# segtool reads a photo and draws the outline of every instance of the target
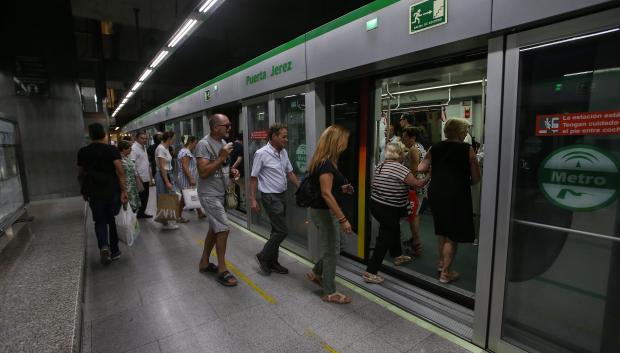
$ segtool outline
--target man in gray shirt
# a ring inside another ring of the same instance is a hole
[[[222,114],[215,114],[209,118],[210,133],[197,143],[195,153],[199,175],[198,186],[198,193],[201,204],[205,211],[209,224],[209,229],[205,240],[203,252],[199,266],[200,272],[217,272],[217,281],[226,286],[237,286],[237,280],[227,269],[225,258],[227,239],[229,232],[229,222],[225,211],[224,202],[226,187],[230,181],[230,177],[237,178],[239,174],[238,170],[230,167],[229,156],[233,148],[232,143],[226,144],[223,139],[228,137],[232,125],[228,117]],[[209,262],[210,254],[215,246],[217,255],[218,265]]]
[[[270,127],[268,134],[269,142],[255,153],[251,172],[250,187],[250,200],[251,208],[255,213],[260,213],[260,207],[256,199],[256,189],[260,190],[262,203],[269,217],[272,229],[269,239],[261,252],[256,255],[262,273],[268,275],[272,272],[287,274],[289,270],[279,264],[278,259],[279,246],[288,234],[288,230],[286,222],[286,204],[285,193],[287,189],[287,178],[298,188],[299,182],[288,157],[285,147],[288,142],[288,130],[285,125],[275,124]]]

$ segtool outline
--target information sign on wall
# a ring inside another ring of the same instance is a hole
[[[409,15],[409,33],[412,34],[442,25],[447,23],[447,0],[425,0],[411,5]]]
[[[615,111],[597,112],[589,112],[541,115],[536,115],[536,136],[567,136],[590,135],[615,135],[620,134],[620,110]]]
[[[548,200],[559,207],[573,211],[590,211],[604,207],[616,200],[620,186],[620,164],[614,156],[605,150],[589,145],[570,145],[554,151],[541,163],[539,170],[539,188]]]
[[[267,139],[268,135],[268,131],[266,130],[259,130],[255,131],[252,131],[250,134],[250,139],[255,140],[263,140]]]

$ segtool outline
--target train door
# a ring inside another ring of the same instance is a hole
[[[395,143],[406,152],[414,148],[422,158],[435,145],[445,140],[444,127],[449,118],[459,118],[468,125],[467,135],[464,142],[472,147],[480,164],[484,166],[485,87],[487,67],[485,58],[446,66],[408,72],[376,80],[374,94],[375,104],[373,133],[374,147],[371,155],[372,167],[384,163],[386,144]],[[477,183],[457,194],[471,196],[452,201],[462,203],[456,212],[465,215],[445,218],[451,207],[434,202],[435,211],[431,206],[429,186],[435,195],[441,195],[442,189],[450,187],[439,183],[440,176],[436,174],[434,183],[432,170],[428,175],[431,181],[425,187],[413,188],[410,192],[411,208],[408,216],[402,216],[400,224],[400,252],[391,250],[383,264],[386,271],[407,277],[423,287],[445,294],[472,308],[475,300],[479,234],[481,184]],[[449,283],[440,280],[438,269],[443,265],[439,253],[439,235],[458,241],[451,270],[458,274],[458,279]],[[458,220],[464,224],[452,228],[470,229],[473,223],[473,234],[460,234],[456,229],[445,229],[444,225]],[[373,218],[372,235],[369,239],[369,249],[374,249],[379,226]],[[415,139],[403,135],[406,130],[415,132]],[[402,162],[416,167],[417,161],[409,161],[406,156]],[[400,254],[411,257],[412,261],[402,262]],[[452,234],[441,234],[442,230]]]
[[[506,38],[501,168],[498,207],[493,297],[489,338],[490,349],[500,352],[547,351],[568,352],[617,352],[620,345],[620,298],[620,215],[618,197],[620,190],[620,31],[620,9],[615,9],[597,14],[511,35]]]

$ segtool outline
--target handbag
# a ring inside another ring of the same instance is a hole
[[[225,192],[224,207],[227,209],[236,209],[238,205],[238,200],[235,188],[235,184],[233,183],[226,185],[223,168],[220,166],[220,172],[222,176],[222,182],[224,185]],[[210,148],[211,152],[214,157],[217,156],[214,149],[208,141],[207,143],[208,147]]]
[[[187,188],[189,189],[184,189],[182,190],[183,198],[185,205],[184,209],[187,210],[197,209],[201,208],[200,199],[199,201],[198,193],[196,188]]]
[[[176,221],[178,217],[177,213],[180,205],[180,198],[178,193],[173,193],[171,194],[164,194],[158,195],[157,204],[157,212],[155,217],[155,221],[159,222],[172,221]]]
[[[311,172],[303,178],[298,188],[295,193],[296,202],[297,206],[305,208],[310,207],[318,198],[320,196],[319,193],[314,190],[312,183],[313,178]]]

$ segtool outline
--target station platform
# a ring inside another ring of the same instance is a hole
[[[87,353],[224,352],[482,352],[479,348],[374,296],[354,284],[338,278],[338,290],[352,297],[353,303],[346,305],[324,303],[320,298],[321,292],[316,285],[305,280],[304,275],[310,268],[310,262],[286,250],[280,255],[280,262],[291,271],[288,275],[273,274],[266,276],[260,274],[254,256],[263,246],[265,239],[233,223],[227,250],[228,265],[240,284],[231,288],[220,285],[211,274],[201,274],[197,268],[207,228],[206,222],[187,212],[190,222],[173,231],[165,230],[151,220],[140,220],[140,235],[131,247],[121,244],[122,257],[106,266],[101,265],[92,220],[84,217],[84,203],[79,197],[38,203],[28,210],[36,219],[25,226],[28,234],[10,245],[1,253],[2,304],[0,308],[2,333],[0,352],[81,352]]]
[[[208,224],[186,210],[185,216],[191,220],[176,230],[162,230],[161,225],[150,220],[141,220],[141,233],[132,247],[122,247],[123,257],[108,266],[100,265],[96,240],[91,226],[87,227],[86,282],[82,351],[95,353],[120,352],[144,353],[159,352],[391,352],[460,352],[481,351],[476,347],[441,329],[416,318],[349,283],[339,279],[339,290],[353,297],[353,303],[346,305],[324,303],[320,298],[320,288],[304,279],[304,274],[311,268],[309,262],[287,251],[281,253],[280,262],[291,271],[288,275],[272,274],[268,276],[261,275],[254,255],[263,247],[264,239],[232,223],[227,250],[228,265],[240,284],[231,288],[220,285],[211,274],[198,273],[198,265]]]

